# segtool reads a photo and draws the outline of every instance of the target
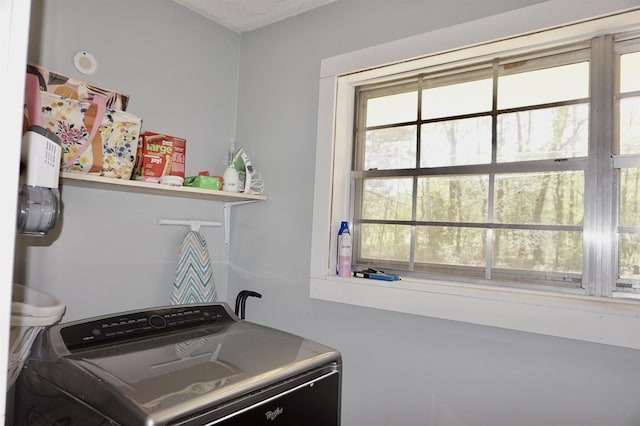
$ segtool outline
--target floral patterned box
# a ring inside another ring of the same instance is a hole
[[[37,65],[27,65],[25,101],[24,129],[33,124],[41,125],[59,136],[63,151],[61,170],[70,172],[95,174],[106,177],[129,180],[133,172],[142,119],[125,111],[129,97],[120,93],[71,78]]]
[[[42,125],[59,136],[63,150],[61,171],[96,174],[101,176],[120,179],[130,179],[134,168],[141,125],[141,118],[130,113],[107,108],[101,114],[96,111],[95,105],[90,102],[76,100],[59,96],[48,92],[41,92],[42,112]],[[97,134],[92,137],[91,131],[97,120]]]
[[[27,64],[27,72],[36,76],[39,82],[40,90],[52,93],[67,98],[82,101],[92,101],[96,95],[100,95],[106,99],[106,106],[114,110],[127,111],[130,96],[114,90],[100,87],[91,83],[76,79],[38,65],[32,64]]]

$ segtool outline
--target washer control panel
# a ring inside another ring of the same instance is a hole
[[[203,305],[183,305],[159,308],[143,311],[135,311],[74,322],[60,327],[59,332],[66,347],[72,352],[76,350],[117,343],[129,340],[145,338],[209,324],[235,321],[221,304],[205,304]]]

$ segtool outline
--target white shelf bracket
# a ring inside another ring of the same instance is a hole
[[[223,206],[224,210],[224,225],[225,241],[225,245],[230,246],[230,228],[231,212],[231,208],[236,205],[246,204],[255,202],[257,201],[252,200],[247,201],[231,202],[225,202]]]

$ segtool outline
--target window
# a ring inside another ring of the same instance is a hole
[[[640,48],[636,40],[629,40],[616,44],[616,53],[619,58],[616,77],[618,82],[615,96],[616,128],[616,137],[613,151],[614,155],[613,166],[616,172],[616,178],[614,182],[617,187],[615,205],[618,213],[617,277],[617,291],[626,293],[640,294],[640,200],[638,194],[640,186],[640,106]]]
[[[500,16],[505,27],[521,26],[524,35],[504,34],[492,18],[324,60],[320,84],[310,290],[311,298],[623,346],[639,348],[640,299],[640,156],[640,115],[640,47],[640,11],[614,13],[594,19],[604,11],[595,4],[579,11],[569,3],[553,0]],[[352,221],[355,268],[373,266],[399,273],[403,280],[391,283],[335,276],[335,236],[341,220]],[[564,24],[561,11],[576,17],[576,24]]]
[[[594,162],[589,161],[590,92],[590,68],[595,56],[590,47],[583,44],[556,51],[515,56],[436,71],[420,70],[419,76],[356,87],[356,106],[354,182],[354,230],[355,262],[359,267],[374,266],[425,277],[481,279],[504,283],[536,282],[569,289],[582,289],[583,247],[585,180]],[[598,146],[611,142],[598,140]]]
[[[554,288],[561,291],[603,296],[640,294],[640,114],[640,42],[627,34],[615,36],[599,36],[586,42],[538,52],[494,58],[470,65],[420,70],[413,76],[361,86],[355,88],[354,165],[353,211],[355,260],[357,267],[376,266],[419,277],[487,281],[499,285]],[[585,235],[606,234],[619,245],[611,247]],[[600,194],[618,194],[606,203],[600,200]],[[592,130],[592,126],[612,130],[617,122],[616,132]],[[618,230],[606,224],[619,224]],[[613,164],[611,154],[618,154]]]

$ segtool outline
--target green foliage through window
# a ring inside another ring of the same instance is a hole
[[[624,37],[605,36],[549,51],[470,61],[468,66],[452,65],[450,69],[424,70],[406,78],[356,88],[355,147],[353,204],[355,264],[372,265],[425,277],[469,277],[491,282],[554,286],[587,294],[604,293],[600,280],[609,278],[611,291],[634,293],[640,288],[640,101],[640,42],[629,35]],[[591,265],[598,259],[615,264],[609,277],[605,267]],[[596,131],[600,127],[614,129],[609,133]],[[592,80],[599,75],[605,83]],[[615,65],[604,62],[614,57]]]

